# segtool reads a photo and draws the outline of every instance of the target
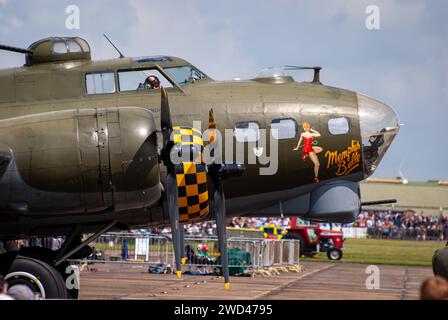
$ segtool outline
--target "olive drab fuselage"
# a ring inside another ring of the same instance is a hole
[[[161,199],[164,191],[165,167],[159,162],[160,126],[160,89],[123,90],[126,71],[143,70],[149,73],[153,70],[165,78],[174,125],[192,127],[194,121],[201,121],[202,131],[207,129],[209,110],[213,108],[218,130],[233,129],[240,124],[256,124],[259,130],[266,129],[268,137],[273,124],[283,123],[293,126],[288,137],[278,139],[278,166],[275,174],[260,175],[260,168],[271,165],[248,162],[257,150],[270,156],[269,138],[266,145],[252,148],[252,144],[234,139],[234,149],[244,144],[245,171],[243,177],[225,180],[226,205],[230,215],[300,215],[337,221],[351,221],[359,209],[359,201],[350,196],[358,193],[358,182],[371,173],[366,166],[372,163],[365,159],[363,137],[359,109],[359,95],[355,92],[314,83],[298,83],[287,77],[263,77],[242,81],[215,81],[204,74],[201,79],[178,84],[168,71],[170,67],[194,67],[185,60],[169,56],[141,58],[124,58],[102,61],[91,61],[89,57],[75,56],[70,60],[33,63],[33,59],[27,59],[28,66],[0,70],[0,156],[4,161],[0,168],[0,234],[13,238],[30,235],[63,233],[73,224],[84,224],[87,232],[99,224],[115,219],[128,228],[144,225],[162,225],[168,223],[168,215],[162,211]],[[303,122],[308,122],[319,136],[313,138],[313,147],[320,147],[322,151],[317,153],[319,183],[314,183],[316,164],[310,155],[304,156],[303,145],[293,151],[304,130]],[[111,93],[89,93],[90,81],[99,79],[98,74],[107,74]],[[346,195],[351,199],[339,199],[350,208],[341,210],[336,204],[334,211],[325,213],[329,207],[320,203],[318,198],[334,199]],[[331,132],[333,124],[341,119],[348,128],[345,133]],[[375,154],[375,166],[386,151],[380,149],[380,154]]]

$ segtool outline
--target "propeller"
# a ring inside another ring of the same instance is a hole
[[[178,188],[176,174],[176,169],[170,158],[170,153],[173,146],[173,142],[171,139],[171,135],[173,131],[173,127],[172,122],[168,98],[165,88],[161,88],[161,126],[163,141],[163,146],[161,150],[161,157],[164,164],[167,168],[167,189],[166,187],[164,206],[166,210],[169,214],[174,250],[176,273],[179,280],[181,277],[181,244],[179,222]]]
[[[184,234],[184,227],[180,222],[180,211],[182,211],[182,222],[189,221],[193,221],[197,216],[191,218],[185,218],[185,206],[179,203],[179,188],[185,188],[185,185],[178,185],[178,183],[186,183],[186,175],[191,174],[190,167],[197,174],[196,178],[205,174],[205,169],[202,158],[202,147],[201,150],[200,158],[201,163],[181,163],[182,174],[176,171],[179,165],[172,163],[170,155],[175,144],[175,141],[181,140],[181,144],[185,142],[187,147],[192,147],[186,141],[182,141],[182,133],[178,136],[177,130],[173,136],[173,130],[181,127],[173,127],[167,93],[163,87],[161,90],[161,128],[163,140],[163,144],[161,150],[161,159],[167,169],[167,177],[166,190],[163,203],[164,211],[169,213],[170,223],[171,226],[177,277],[181,279],[181,268],[184,261],[183,256]],[[229,272],[227,252],[226,225],[226,214],[224,188],[222,181],[225,178],[241,176],[245,169],[243,164],[233,163],[217,163],[215,162],[207,166],[207,173],[214,185],[213,196],[213,210],[215,214],[217,228],[219,249],[221,254],[222,269],[225,282],[225,287],[229,289]],[[200,212],[191,212],[188,206],[187,217],[189,214],[202,216],[208,213],[208,191],[201,191],[201,194],[193,194],[192,198],[199,199]],[[216,133],[216,123],[214,117],[213,108],[209,113],[209,143],[217,144]],[[194,142],[198,134],[197,130],[192,128],[192,134],[193,144],[199,144],[202,146],[202,137],[199,142]],[[212,157],[216,158],[214,151],[219,150],[217,145],[212,150]],[[200,185],[206,188],[206,184],[202,182]],[[180,198],[185,201],[185,196],[181,195]],[[202,176],[201,181],[206,180],[206,177]],[[179,182],[177,172],[181,177]],[[188,128],[179,130],[188,130]],[[204,205],[205,203],[206,207],[200,207]],[[196,130],[196,137],[194,132]]]
[[[212,179],[214,185],[213,204],[213,209],[216,219],[218,242],[221,260],[223,275],[226,289],[229,289],[229,274],[226,229],[226,213],[224,188],[222,180],[229,177],[234,177],[241,176],[244,170],[244,166],[241,164],[233,163],[229,164],[219,163],[214,163],[208,166],[208,172]],[[216,121],[215,121],[213,109],[210,109],[209,116],[209,139],[210,143],[217,143],[216,134]],[[220,150],[215,148],[211,151]],[[212,153],[213,157],[216,154]]]

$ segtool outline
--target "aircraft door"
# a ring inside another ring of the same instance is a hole
[[[97,111],[97,126],[98,140],[99,162],[99,179],[98,183],[101,185],[102,191],[103,203],[107,206],[111,206],[114,204],[112,192],[112,182],[110,173],[109,150],[109,134],[107,118],[108,118],[108,113],[106,109],[98,108]]]

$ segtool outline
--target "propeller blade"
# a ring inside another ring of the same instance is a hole
[[[212,107],[209,111],[208,131],[208,143],[211,144],[215,143],[217,139],[216,127],[216,123],[213,110]],[[213,158],[215,155],[215,149],[212,149],[210,154]]]
[[[174,251],[176,270],[177,277],[180,279],[181,277],[181,255],[179,221],[178,191],[175,169],[174,165],[170,165],[168,168],[167,179],[167,202],[171,228]]]
[[[180,241],[179,239],[180,247],[180,254],[182,265],[186,264],[185,249],[185,231],[184,224],[180,224],[179,227],[179,233]]]
[[[222,269],[223,274],[225,283],[225,288],[228,289],[229,287],[229,272],[227,248],[226,227],[226,222],[225,199],[223,185],[221,179],[218,178],[215,182],[214,199],[214,211],[216,220],[217,228],[218,241],[221,259]]]
[[[227,249],[226,226],[226,219],[225,198],[222,180],[222,175],[224,167],[223,164],[215,164],[209,166],[209,173],[211,176],[214,183],[214,199],[213,197],[214,210],[217,228],[218,242],[225,285],[225,289],[229,289],[229,277],[228,254]],[[216,130],[217,124],[215,120],[213,109],[209,109],[209,121],[208,126],[209,136],[208,138],[210,144],[216,141]]]
[[[167,186],[165,194],[166,198],[165,204],[165,208],[168,212],[171,226],[175,260],[177,277],[181,279],[181,249],[179,223],[178,187],[177,184],[176,170],[175,166],[171,161],[169,156],[173,143],[171,143],[171,136],[173,128],[168,98],[166,90],[162,86],[161,91],[161,128],[163,139],[163,146],[161,152],[162,159],[167,169]]]
[[[216,122],[214,116],[214,112],[212,108],[209,111],[209,119],[208,128],[211,129],[216,129]]]
[[[161,127],[163,139],[163,144],[164,148],[167,145],[170,140],[171,135],[173,128],[170,110],[167,92],[166,91],[162,86],[161,91]]]

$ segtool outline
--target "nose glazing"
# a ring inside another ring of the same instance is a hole
[[[399,119],[397,114],[392,108],[385,104],[369,97],[358,93],[357,95],[358,101],[358,110],[360,122],[363,149],[364,169],[364,174],[365,178],[373,174],[397,134],[399,130]]]

